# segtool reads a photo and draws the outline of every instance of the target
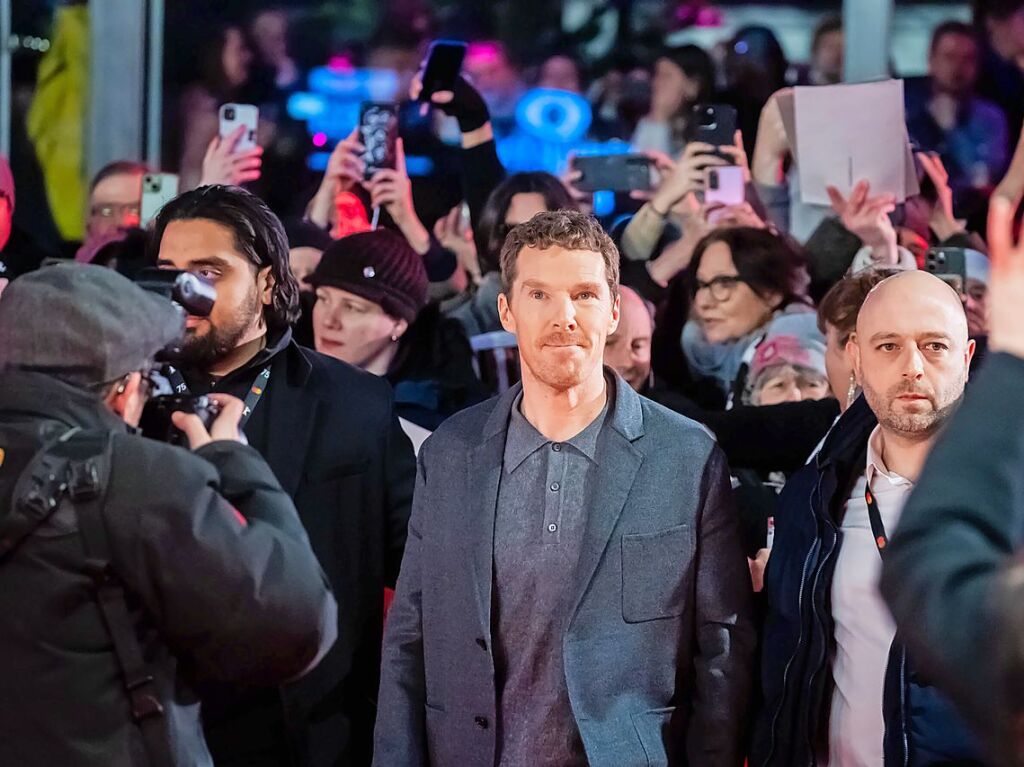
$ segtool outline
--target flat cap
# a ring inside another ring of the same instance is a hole
[[[114,381],[128,373],[148,368],[158,352],[184,335],[185,319],[183,312],[168,299],[142,289],[112,269],[86,264],[65,263],[44,267],[12,282],[0,297],[0,369],[19,369],[47,373],[79,387]]]

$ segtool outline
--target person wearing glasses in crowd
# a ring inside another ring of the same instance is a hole
[[[715,231],[699,243],[692,257],[691,272],[695,275],[693,304],[694,316],[683,329],[682,345],[687,364],[695,378],[711,379],[726,397],[728,405],[739,404],[749,385],[749,371],[758,348],[769,335],[788,334],[821,338],[816,326],[816,318],[806,293],[808,278],[802,256],[783,238],[767,230],[743,227]]]

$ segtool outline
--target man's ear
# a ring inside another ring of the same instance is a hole
[[[608,332],[609,336],[615,333],[619,325],[621,317],[621,295],[617,295],[613,298],[612,305],[612,309]]]
[[[862,386],[860,349],[856,332],[851,334],[846,346],[846,352],[851,362],[857,383]]]
[[[967,344],[965,356],[965,365],[969,374],[970,366],[976,351],[976,341],[973,339],[969,339]]]
[[[508,332],[516,334],[516,324],[514,316],[512,313],[509,299],[503,291],[498,297],[498,311],[500,320],[503,328]]]
[[[259,270],[257,277],[257,284],[261,299],[261,303],[265,306],[271,306],[273,302],[273,292],[276,285],[276,281],[272,273],[272,267],[268,266]]]
[[[140,372],[134,372],[120,380],[107,395],[105,402],[107,407],[131,426],[137,425],[144,403],[141,388],[142,376]]]

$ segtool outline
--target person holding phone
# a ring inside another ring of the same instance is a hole
[[[213,31],[199,50],[200,77],[184,92],[181,101],[182,129],[182,143],[180,165],[180,188],[184,191],[206,183],[239,183],[253,179],[228,177],[231,171],[252,172],[251,162],[259,153],[248,154],[244,157],[233,157],[241,132],[236,136],[219,134],[219,110],[222,104],[243,100],[241,96],[250,76],[252,54],[245,41],[244,32],[238,27],[231,26]],[[258,143],[265,145],[273,130],[272,124],[265,120],[261,123],[261,132]],[[244,170],[233,168],[237,164],[248,165]]]
[[[709,55],[695,44],[666,49],[656,62],[651,87],[651,101],[649,113],[640,120],[632,137],[631,144],[638,151],[654,151],[674,156],[684,149],[686,142],[686,134],[693,106],[710,101],[714,85],[714,65]]]

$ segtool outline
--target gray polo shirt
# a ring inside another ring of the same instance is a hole
[[[587,517],[586,490],[597,466],[595,459],[598,438],[607,421],[615,384],[608,382],[608,402],[597,418],[578,435],[563,443],[553,443],[537,431],[520,412],[522,394],[513,405],[507,436],[496,513],[494,542],[493,639],[498,691],[497,758],[498,767],[586,767],[587,759],[569,701],[562,655],[562,642],[570,617],[573,577],[583,541]]]

